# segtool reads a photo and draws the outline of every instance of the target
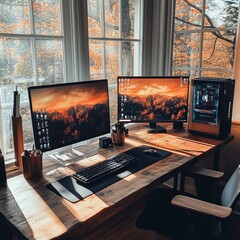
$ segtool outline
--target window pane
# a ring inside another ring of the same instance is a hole
[[[101,9],[100,0],[88,0],[88,29],[89,37],[102,37],[101,28],[101,15],[100,13]]]
[[[117,38],[119,38],[119,0],[105,0],[105,31],[106,37]],[[125,2],[124,0],[123,2]]]
[[[110,122],[112,123],[116,123],[117,121],[117,92],[116,87],[114,88],[110,88],[109,91],[109,95],[110,111]]]
[[[1,104],[5,104],[8,103],[12,104],[13,99],[12,92],[15,88],[16,84],[19,88],[26,89],[26,82],[33,81],[33,75],[32,60],[31,51],[30,40],[19,39],[1,38],[0,41],[0,50],[1,54],[0,63],[0,74]]]
[[[34,12],[34,18],[35,32],[36,34],[49,35],[61,35],[61,20],[60,1],[58,0],[47,0],[43,1],[41,0],[34,0],[33,6]]]
[[[200,34],[198,33],[183,33],[179,34],[175,34],[174,36],[173,45],[173,61],[172,63],[173,67],[197,67],[199,64],[199,52]]]
[[[117,76],[118,76],[120,71],[119,68],[119,42],[113,41],[107,41],[106,44],[106,64],[105,62],[106,68],[106,77],[109,81],[109,84],[116,84],[117,80],[116,82]]]
[[[12,153],[12,155],[8,157],[13,157],[13,145],[12,130],[12,118],[11,120],[12,113],[12,109],[10,108],[6,108],[8,109],[1,109],[2,127],[4,130],[3,139],[4,149],[6,152],[6,154]]]
[[[128,42],[123,42],[122,45],[122,74],[126,76],[130,76],[133,75],[134,69],[134,65],[133,61],[134,55],[134,43]]]
[[[0,33],[10,33],[29,34],[30,32],[30,27],[29,8],[29,1],[25,0],[20,1],[14,0],[9,1],[7,0],[1,0],[0,3]]]
[[[102,41],[89,40],[89,49],[90,67],[90,78],[93,79],[101,79],[102,77]]]
[[[136,34],[135,32],[134,34],[135,12],[135,1],[133,0],[123,0],[122,2],[121,0],[122,6],[122,38],[128,38],[133,39]]]
[[[37,65],[38,71],[39,83],[42,84],[48,84],[59,83],[63,82],[63,63],[62,40],[38,40],[37,39],[36,44]]]
[[[222,27],[237,27],[238,17],[239,0],[232,1],[218,0],[206,0],[206,5],[205,9],[206,15],[204,22],[205,27],[206,26],[217,27],[217,28]]]
[[[32,144],[34,142],[33,138],[32,123],[31,118],[30,109],[29,105],[25,105],[27,106],[22,106],[21,109],[22,122],[23,128],[24,129],[23,134],[24,144],[26,144],[30,143],[31,145],[30,147],[32,147]]]
[[[195,70],[173,70],[172,73],[174,76],[189,76],[193,78],[199,77],[199,71]]]
[[[201,77],[211,77],[226,78],[232,78],[232,72],[216,71],[202,71],[201,73]]]
[[[196,1],[190,0],[188,1],[178,0],[176,1],[175,18],[175,30],[189,30],[198,29],[201,27],[201,23],[202,13],[201,15],[203,1],[201,0]]]
[[[235,45],[234,36],[233,36],[227,32],[219,31],[215,31],[217,32],[205,32],[203,36],[203,40],[202,61],[202,67],[207,68],[233,68],[234,59]]]

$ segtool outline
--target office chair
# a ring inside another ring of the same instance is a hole
[[[154,231],[158,234],[169,238],[172,240],[207,240],[211,239],[226,240],[235,240],[240,239],[239,230],[236,226],[239,225],[240,220],[238,215],[232,213],[232,208],[238,196],[240,189],[240,164],[226,184],[221,194],[221,205],[215,204],[198,199],[194,196],[181,191],[174,191],[173,189],[161,188],[154,190],[147,204],[137,220],[136,224],[138,228]]]

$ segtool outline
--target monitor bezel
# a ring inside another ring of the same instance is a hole
[[[120,123],[126,123],[124,124],[131,123],[179,123],[186,123],[188,122],[189,106],[189,102],[190,80],[190,76],[184,75],[182,75],[177,76],[118,76],[117,79],[117,121]],[[119,118],[120,107],[119,104],[119,79],[121,79],[122,78],[127,78],[131,79],[132,78],[141,80],[142,79],[164,79],[177,78],[187,78],[188,80],[187,103],[187,108],[186,119],[180,120],[149,120],[123,120]]]
[[[87,80],[76,82],[60,83],[43,85],[33,86],[28,87],[28,93],[29,103],[31,118],[33,134],[35,147],[43,152],[47,152],[73,145],[80,143],[84,141],[93,139],[110,133],[111,128],[110,123],[110,108],[109,95],[108,80],[106,79],[100,79],[98,80]],[[100,135],[96,134],[95,136],[90,137],[86,137],[82,139],[79,141],[73,141],[72,143],[62,144],[61,146],[57,146],[47,149],[40,149],[40,144],[38,144],[38,136],[36,136],[36,132],[34,128],[33,105],[31,95],[31,90],[48,88],[63,87],[63,88],[67,86],[74,85],[80,85],[92,83],[90,84],[99,83],[105,82],[106,84],[107,98],[108,104],[107,109],[108,107],[108,121],[109,123],[108,130]]]

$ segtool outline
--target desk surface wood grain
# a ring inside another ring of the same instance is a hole
[[[77,148],[86,155],[83,159],[66,167],[54,161],[44,157],[43,164],[43,169],[44,173],[41,179],[33,181],[27,181],[21,173],[8,179],[8,187],[0,189],[0,211],[9,222],[18,237],[24,239],[81,239],[81,236],[85,236],[92,231],[99,225],[112,217],[119,212],[134,204],[137,200],[142,198],[160,184],[181,171],[186,169],[209,154],[219,150],[227,143],[234,139],[232,135],[223,140],[209,138],[191,135],[185,130],[173,130],[170,125],[165,124],[165,127],[169,128],[167,133],[161,134],[147,134],[142,125],[132,126],[129,130],[129,134],[126,138],[124,146],[118,147],[114,146],[107,149],[101,149],[98,145],[98,141]],[[76,203],[71,203],[47,189],[45,185],[63,177],[72,174],[80,169],[101,161],[118,153],[138,146],[142,144],[150,145],[170,151],[172,154],[164,159],[149,166],[131,175]]]

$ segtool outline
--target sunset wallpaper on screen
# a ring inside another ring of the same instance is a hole
[[[186,120],[187,116],[188,87],[188,80],[184,78],[139,78],[120,78],[118,81],[118,106],[119,120],[140,121],[173,121]]]
[[[38,147],[42,150],[48,150],[64,146],[101,135],[109,132],[110,125],[109,114],[108,89],[107,81],[92,81],[80,83],[73,84],[52,85],[47,87],[38,87],[30,89],[30,95],[32,114],[35,142]]]

